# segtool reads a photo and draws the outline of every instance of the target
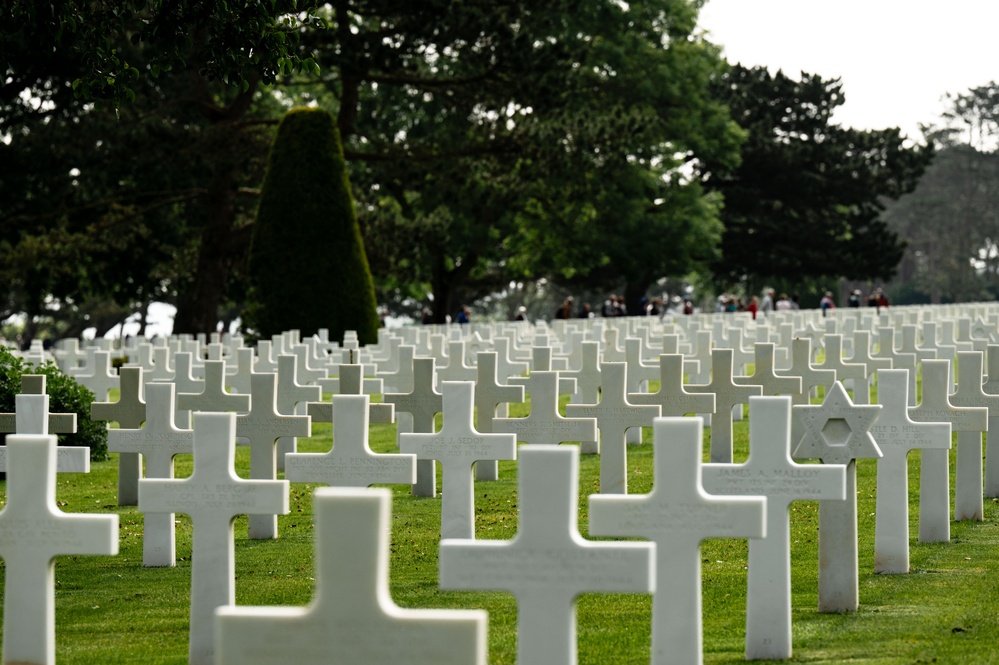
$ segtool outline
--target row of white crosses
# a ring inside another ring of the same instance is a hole
[[[773,643],[773,639],[768,637],[769,638],[763,638],[764,642],[763,641],[764,646],[768,646]],[[747,628],[747,640],[751,639],[749,633],[754,632],[750,629],[752,628]],[[786,520],[786,506],[783,512]],[[367,409],[362,409],[362,410],[365,414],[367,413]],[[557,426],[553,428],[551,428],[557,430],[561,428]],[[471,421],[470,414],[468,420]],[[551,432],[550,434],[549,432],[548,436],[552,436]],[[748,653],[749,646],[747,646],[747,651]],[[532,413],[534,412],[532,406]],[[436,454],[440,454],[438,450],[438,453],[434,453]],[[789,634],[789,627],[788,629],[788,636]],[[751,589],[752,587],[753,586],[751,582]],[[540,371],[539,374],[543,374]],[[540,435],[544,437],[544,434]],[[557,434],[554,436],[558,436]],[[747,641],[747,645],[749,644]],[[789,420],[789,415],[788,418]],[[443,450],[445,449],[440,449]],[[231,519],[230,522],[231,524]],[[752,547],[751,550],[752,552]]]

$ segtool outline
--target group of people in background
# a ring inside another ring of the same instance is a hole
[[[764,289],[762,297],[753,294],[746,303],[742,297],[724,294],[717,298],[715,312],[749,312],[754,320],[761,314],[765,316],[772,312],[800,310],[798,294],[776,293],[775,289]],[[659,297],[640,299],[638,316],[662,316],[668,314],[690,315],[696,311],[690,296],[684,296],[681,305],[677,305],[681,298],[675,297],[668,313],[663,298]],[[587,319],[597,316],[588,302],[576,308],[573,296],[568,296],[555,308],[554,319]],[[605,318],[629,315],[623,295],[610,294],[601,306],[599,315]],[[866,305],[880,310],[889,307],[889,300],[881,288],[876,288],[867,296]],[[820,307],[824,316],[837,306],[832,291],[826,291],[820,301]],[[859,308],[865,303],[861,290],[856,288],[849,294],[848,307]],[[455,323],[466,324],[470,322],[470,310],[468,305],[463,304],[454,319]],[[422,324],[434,323],[430,308],[423,308],[421,314]],[[520,305],[514,318],[515,322],[527,319],[527,308]]]

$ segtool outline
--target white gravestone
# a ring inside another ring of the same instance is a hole
[[[951,446],[951,429],[949,423],[919,423],[911,419],[908,412],[908,370],[877,370],[878,400],[883,409],[871,431],[883,455],[878,461],[877,476],[874,572],[886,574],[904,574],[909,572],[908,457],[910,450],[947,449]]]
[[[389,539],[391,494],[386,489],[358,489],[324,488],[315,491],[315,599],[307,607],[220,607],[217,611],[217,665],[325,665],[331,663],[375,665],[485,665],[487,661],[487,614],[479,610],[403,609],[392,603],[389,591]]]
[[[954,519],[958,521],[966,520],[983,521],[984,515],[982,460],[983,455],[982,432],[958,430],[956,467]],[[983,353],[976,351],[957,353],[959,383],[950,400],[955,407],[962,408],[981,407],[988,411],[987,426],[993,426],[995,417],[999,417],[999,396],[987,394],[983,390]]]
[[[791,591],[789,506],[795,500],[842,500],[846,498],[846,473],[843,465],[796,464],[791,458],[790,437],[791,402],[789,397],[750,397],[750,450],[748,460],[743,464],[708,464],[703,467],[703,486],[711,494],[758,496],[767,496],[766,538],[750,540],[747,584],[746,659],[782,659],[791,657]]]
[[[477,377],[475,382],[474,399],[477,416],[476,427],[479,432],[488,434],[493,433],[494,421],[497,417],[507,417],[509,412],[508,406],[510,402],[520,403],[524,401],[525,395],[523,386],[511,386],[501,383],[497,372],[498,354],[494,352],[478,352],[477,357]],[[489,481],[498,479],[498,461],[482,460],[475,463],[475,472],[476,480]]]
[[[830,370],[818,369],[812,366],[812,340],[808,338],[796,338],[792,340],[791,359],[791,367],[782,374],[801,378],[801,390],[792,394],[792,441],[797,443],[805,433],[802,424],[797,417],[794,405],[810,405],[810,397],[818,395],[818,387],[829,389],[836,380],[836,373]]]
[[[633,393],[628,396],[630,402],[637,405],[659,405],[663,417],[681,417],[685,415],[714,411],[714,395],[710,393],[689,393],[684,389],[683,378],[684,357],[677,354],[662,354],[659,358],[660,369],[659,376],[660,383],[658,391],[654,393]]]
[[[530,414],[524,418],[498,418],[494,420],[494,431],[501,433],[513,433],[517,435],[517,440],[530,444],[556,444],[572,441],[597,441],[596,421],[591,418],[565,418],[558,411],[558,395],[559,373],[555,371],[532,371],[526,381],[526,390],[530,395]]]
[[[951,404],[949,396],[951,360],[927,360],[922,362],[922,398],[918,406],[909,409],[909,416],[916,422],[947,422],[951,424],[951,431],[972,433],[977,435],[979,442],[988,425],[988,408],[956,408]],[[920,485],[919,542],[950,542],[950,484],[949,451],[938,449],[921,452]],[[977,464],[981,463],[981,451],[978,450]],[[973,492],[978,492],[980,488],[964,488]],[[956,490],[961,492],[960,484]]]
[[[821,405],[795,405],[792,410],[804,429],[792,456],[798,459],[820,459],[824,464],[846,464],[846,501],[819,501],[819,552],[818,611],[826,613],[856,612],[859,606],[858,524],[857,505],[856,458],[881,458],[882,454],[869,430],[883,408],[878,405],[854,405],[842,384],[837,381],[827,392]]]
[[[150,383],[145,386],[146,398],[146,421],[142,429],[112,429],[108,431],[108,450],[112,452],[140,454],[145,460],[145,478],[170,479],[174,477],[174,457],[179,454],[192,454],[194,431],[175,426],[175,385],[167,383]],[[147,567],[169,567],[175,565],[175,522],[173,513],[149,513],[144,516],[143,535],[143,565]]]
[[[506,591],[513,594],[518,602],[517,665],[575,665],[577,658],[575,599],[582,593],[650,593],[655,591],[653,548],[649,543],[627,542],[593,542],[582,538],[578,531],[579,448],[539,445],[524,447],[519,452],[518,534],[512,540],[470,540],[448,539],[440,543],[440,585],[442,589]]]
[[[629,365],[625,363],[601,363],[602,386],[600,404],[567,404],[566,413],[569,418],[595,418],[600,432],[600,493],[627,494],[627,456],[626,435],[629,430],[652,426],[652,420],[660,415],[660,408],[656,405],[636,405],[629,402],[626,394]]]
[[[474,513],[474,484],[472,465],[481,460],[516,460],[516,438],[513,434],[481,433],[473,428],[473,382],[442,382],[443,416],[442,430],[434,433],[405,433],[400,436],[400,452],[415,454],[418,460],[438,460],[442,467],[441,538],[475,538]]]
[[[77,413],[53,414],[49,412],[50,397],[46,393],[46,375],[26,375],[21,376],[21,393],[15,396],[15,414],[0,414],[0,434],[70,434],[77,432]],[[85,446],[57,446],[57,473],[90,473],[90,448]],[[0,445],[0,472],[7,472],[7,449]]]
[[[182,479],[142,479],[139,485],[139,512],[187,513],[192,521],[191,597],[188,665],[215,665],[214,613],[217,607],[235,604],[234,536],[233,520],[240,514],[287,514],[289,510],[289,483],[282,480],[246,480],[236,475],[234,468],[236,423],[234,413],[194,413],[194,471],[190,477]]]
[[[375,484],[412,484],[416,482],[416,459],[414,455],[391,454],[377,454],[371,450],[368,443],[369,399],[368,395],[333,395],[330,405],[331,419],[333,426],[333,446],[330,451],[323,453],[290,453],[286,459],[285,477],[292,482],[320,483],[333,486],[348,487],[365,487]]]
[[[204,390],[197,394],[187,394],[181,393],[177,395],[177,408],[182,411],[221,412],[232,411],[242,413],[249,411],[250,405],[250,396],[245,394],[241,395],[229,393],[226,388],[225,362],[220,360],[213,361],[208,360],[204,364]]]
[[[145,403],[143,399],[143,370],[139,367],[122,367],[119,374],[120,382],[119,398],[117,402],[95,402],[91,404],[91,416],[93,420],[113,421],[118,422],[120,428],[129,429],[138,429],[145,420]],[[120,453],[119,458],[118,489],[118,506],[136,505],[138,494],[138,481],[141,476],[141,461],[139,455],[134,453]]]
[[[0,432],[7,434],[34,434],[43,435],[76,432],[76,414],[49,414],[49,396],[44,394],[20,394],[15,396],[15,414],[0,414],[0,419],[3,423]],[[57,473],[90,473],[90,448],[85,446],[57,446]],[[0,444],[0,473],[8,473],[8,449]],[[56,421],[60,426],[53,422],[53,416],[71,416],[72,429],[64,429],[65,421]],[[14,423],[7,423],[8,415]],[[58,430],[51,430],[54,425]]]
[[[909,371],[909,392],[910,406],[916,406],[917,388],[917,368],[916,355],[898,352],[894,346],[894,328],[886,327],[878,327],[878,348],[876,357],[883,359],[890,360],[892,369],[905,369]]]
[[[340,375],[337,380],[337,388],[333,394],[352,395],[361,395],[382,394],[382,379],[365,379],[361,376],[362,366],[358,364],[342,364],[339,369]],[[394,404],[368,402],[369,422],[386,424],[395,422]],[[333,423],[332,402],[308,402],[306,414],[311,417],[313,422]],[[370,391],[374,388],[373,383],[377,383],[377,389]]]
[[[625,361],[628,367],[625,393],[648,392],[648,381],[656,379],[659,373],[659,366],[655,364],[649,365],[642,362],[643,354],[643,338],[633,337],[626,337],[625,342]],[[629,428],[626,432],[626,439],[629,444],[640,444],[642,440],[641,428]]]
[[[119,376],[112,364],[110,351],[96,351],[93,353],[94,363],[93,374],[78,376],[74,377],[76,381],[94,393],[96,401],[107,401],[111,389],[119,388]]]
[[[655,451],[653,488],[648,494],[623,496],[593,495],[589,496],[589,533],[595,536],[643,537],[655,543],[657,589],[653,598],[652,617],[652,665],[668,665],[672,663],[700,664],[703,660],[702,645],[701,568],[700,543],[707,538],[762,538],[765,534],[765,497],[717,497],[705,493],[701,481],[703,426],[700,418],[656,418],[653,426]]]
[[[857,405],[870,405],[870,395],[867,366],[861,363],[848,363],[844,361],[842,348],[843,336],[838,334],[827,334],[824,340],[825,350],[825,355],[822,363],[817,366],[821,369],[834,371],[835,379],[852,388],[853,392],[853,403]]]
[[[317,402],[322,399],[322,389],[317,385],[303,384],[299,383],[299,369],[298,356],[285,354],[278,357],[276,405],[277,412],[284,415],[290,416],[307,414],[307,404],[311,402]],[[279,471],[284,471],[284,462],[286,454],[296,451],[297,440],[295,436],[283,436],[278,439],[276,464]]]
[[[277,410],[277,376],[272,373],[253,373],[251,377],[250,409],[248,413],[238,415],[236,419],[236,438],[246,440],[250,448],[250,478],[256,480],[272,480],[277,478],[277,442],[281,437],[311,436],[311,420],[309,416],[283,415]],[[272,539],[278,537],[277,514],[250,514],[248,520],[248,536],[252,539]]]
[[[802,392],[802,380],[797,376],[791,376],[786,374],[779,376],[775,373],[774,359],[775,355],[775,344],[767,342],[756,342],[754,346],[754,374],[747,376],[733,377],[733,382],[739,385],[746,386],[751,385],[760,386],[763,395],[785,395],[794,397]]]
[[[441,412],[443,406],[441,394],[435,390],[435,360],[431,358],[414,358],[413,363],[413,384],[411,392],[403,394],[388,394],[384,396],[385,402],[394,404],[396,411],[410,414],[413,433],[434,433],[436,414]],[[436,463],[432,460],[417,460],[417,480],[413,487],[412,491],[415,496],[436,497]],[[400,424],[398,431],[399,441],[406,430]]]
[[[710,458],[713,463],[731,463],[733,456],[733,446],[732,413],[734,408],[747,402],[751,396],[758,396],[762,394],[762,387],[755,385],[738,386],[733,379],[733,353],[731,349],[711,349],[711,382],[705,385],[688,385],[689,392],[715,394],[715,410],[711,413]]]
[[[601,356],[600,345],[596,342],[580,342],[580,366],[578,370],[569,370],[560,372],[560,378],[576,380],[576,388],[570,400],[571,404],[596,404],[599,400],[601,385],[600,361]],[[580,450],[582,454],[599,454],[599,430],[598,432],[598,441],[580,441]],[[508,414],[500,414],[504,417]]]
[[[0,512],[0,555],[5,567],[2,658],[5,664],[55,665],[55,590],[54,557],[61,555],[116,555],[118,551],[118,515],[74,514],[65,513],[56,507],[56,435],[11,435],[7,437],[10,476],[7,481],[5,506]]]
[[[989,432],[986,437],[984,492],[985,497],[994,498],[999,497],[999,415],[993,423],[990,415]],[[989,395],[999,395],[999,345],[988,345],[986,352],[986,375],[982,390]]]
[[[175,372],[175,377],[173,382],[176,387],[176,394],[199,394],[203,392],[205,388],[204,379],[196,377],[193,372],[193,355],[189,352],[179,352],[174,356]]]

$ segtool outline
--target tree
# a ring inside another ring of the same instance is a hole
[[[372,281],[356,218],[338,134],[331,115],[324,110],[301,108],[289,111],[281,122],[269,159],[250,249],[251,308],[246,315],[259,334],[267,337],[294,328],[309,336],[322,328],[328,328],[332,339],[341,340],[346,330],[355,330],[362,345],[376,342],[379,325]]]
[[[330,76],[326,81],[338,107],[338,122],[352,168],[372,265],[385,288],[408,294],[404,281],[426,284],[432,291],[437,322],[454,310],[456,291],[489,291],[517,279],[532,279],[556,272],[577,275],[607,269],[604,252],[564,254],[568,260],[555,265],[545,253],[549,247],[586,246],[598,223],[613,225],[615,213],[600,217],[587,212],[583,201],[605,183],[609,189],[637,172],[664,177],[667,187],[678,183],[681,170],[709,158],[716,164],[734,164],[740,133],[721,104],[709,96],[708,82],[724,67],[717,48],[694,35],[698,3],[650,0],[628,3],[560,1],[539,6],[534,3],[438,2],[418,13],[406,2],[341,2],[334,6],[332,43],[304,41]],[[640,206],[660,207],[660,218],[680,219],[684,210],[667,208],[685,197],[671,196],[642,200]],[[623,165],[621,175],[604,181],[590,177],[596,171],[610,171],[608,165]],[[667,255],[670,248],[660,236],[649,232],[647,239]],[[647,193],[640,185],[626,191]]]
[[[924,132],[942,148],[913,191],[888,207],[884,216],[886,223],[908,241],[898,278],[891,286],[895,299],[916,302],[971,301],[999,297],[999,137],[999,86],[994,82],[950,97],[950,108],[943,114],[941,126],[924,126]]]
[[[857,280],[888,279],[893,275],[904,251],[903,241],[879,218],[886,201],[911,191],[934,153],[931,147],[908,145],[897,129],[863,131],[840,127],[832,122],[832,112],[845,100],[840,82],[804,73],[797,81],[780,72],[772,75],[764,68],[746,68],[735,64],[714,88],[718,97],[730,107],[733,119],[747,132],[739,168],[727,171],[720,167],[705,186],[724,196],[722,254],[712,267],[719,282],[744,284],[751,293],[767,282],[792,284],[844,277]]]

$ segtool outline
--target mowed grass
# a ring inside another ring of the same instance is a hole
[[[817,614],[817,502],[798,502],[791,507],[794,663],[999,663],[999,548],[999,501],[987,498],[984,523],[953,523],[950,544],[920,544],[915,541],[918,503],[919,453],[910,455],[910,491],[911,575],[873,575],[875,461],[858,462],[861,609],[853,615]],[[56,650],[59,663],[187,663],[192,526],[186,516],[177,515],[177,567],[145,569],[142,565],[142,516],[135,508],[116,506],[116,462],[94,463],[90,475],[59,475],[56,500],[65,512],[117,513],[120,517],[120,555],[112,557],[66,556],[56,559]],[[393,486],[389,591],[396,604],[410,608],[483,608],[489,612],[489,662],[498,665],[516,662],[516,605],[509,593],[441,591],[437,584],[441,498],[414,498],[407,487]],[[245,516],[235,520],[236,596],[239,605],[306,605],[314,591],[313,559],[312,484],[291,484],[291,513],[279,518],[280,539],[269,541],[247,540]],[[743,663],[745,628],[747,542],[743,540],[709,540],[701,547],[705,663]],[[651,596],[638,594],[584,594],[576,604],[580,663],[640,664],[650,662]],[[515,462],[500,462],[500,480],[476,483],[477,539],[507,539],[517,533],[517,475]],[[648,430],[643,445],[629,446],[629,492],[648,492],[653,482],[653,448]],[[599,458],[595,455],[582,456],[579,492],[580,528],[586,536],[586,496],[598,490]],[[395,425],[372,425],[370,444],[378,452],[395,452]],[[324,451],[331,446],[331,426],[315,423],[312,438],[299,440],[300,451]],[[735,423],[736,460],[744,460],[748,450],[748,422]],[[247,478],[250,452],[242,445],[237,451],[237,472]],[[178,457],[177,477],[190,475],[191,457]],[[513,417],[527,414],[526,404],[511,407]]]

